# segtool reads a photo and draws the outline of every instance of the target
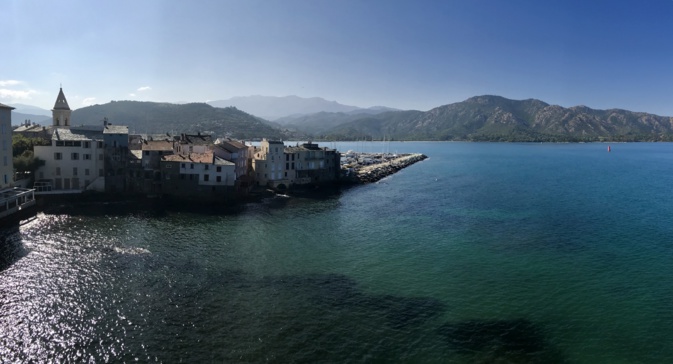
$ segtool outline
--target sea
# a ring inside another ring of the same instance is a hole
[[[159,208],[119,202],[104,204],[67,203],[46,208],[0,239],[0,363],[99,363],[103,362],[228,363],[664,363],[673,357],[673,143],[573,144],[426,142],[356,142],[324,145],[347,151],[427,154],[428,158],[376,183],[298,196],[279,195],[229,211]]]

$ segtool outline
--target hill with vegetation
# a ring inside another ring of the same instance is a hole
[[[129,126],[129,133],[197,133],[211,133],[218,137],[227,136],[240,139],[248,139],[263,138],[280,139],[286,137],[281,130],[270,125],[267,121],[241,111],[233,107],[219,108],[203,103],[178,104],[134,101],[113,101],[106,104],[89,106],[73,111],[72,120],[72,125],[101,123],[104,118],[108,119],[110,123]]]
[[[619,109],[597,110],[582,106],[567,108],[533,99],[523,100],[512,100],[497,96],[475,96],[462,102],[441,106],[425,112],[413,111],[388,112],[359,118],[326,130],[318,131],[317,137],[328,140],[354,140],[358,139],[381,140],[446,140],[535,142],[540,141],[563,142],[598,141],[673,141],[673,118]]]

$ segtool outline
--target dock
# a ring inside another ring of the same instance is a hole
[[[342,170],[343,172],[342,179],[346,182],[357,184],[371,183],[376,182],[399,171],[400,170],[427,158],[426,155],[417,153],[409,154],[361,153],[345,153],[345,159],[342,164]]]

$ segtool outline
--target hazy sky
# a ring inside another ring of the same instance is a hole
[[[530,0],[394,1],[311,0],[167,1],[4,0],[0,2],[2,51],[0,55],[0,102],[30,104],[51,110],[61,83],[72,109],[113,100],[138,100],[176,102],[199,102],[251,95],[319,97],[361,107],[380,105],[405,109],[426,110],[478,95],[492,94],[514,99],[534,98],[563,106],[586,105],[597,109],[620,108],[673,116],[673,0],[623,1]]]

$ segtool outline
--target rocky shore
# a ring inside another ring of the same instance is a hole
[[[427,158],[425,154],[404,154],[389,158],[367,158],[375,162],[366,164],[360,163],[352,163],[346,170],[344,178],[347,182],[358,184],[362,184],[375,182],[395,173],[400,170]]]

